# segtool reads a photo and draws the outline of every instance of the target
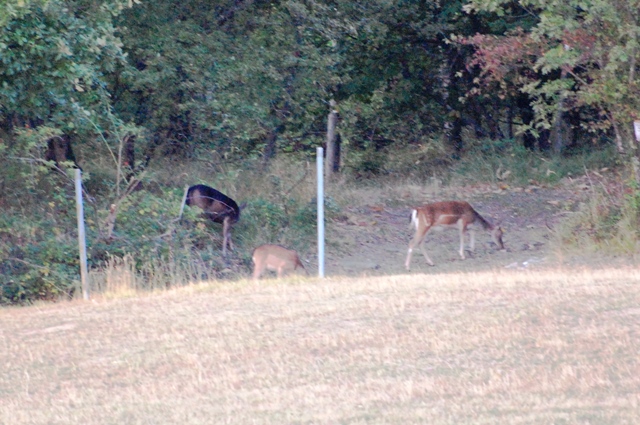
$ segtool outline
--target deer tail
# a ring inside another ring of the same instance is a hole
[[[417,209],[413,209],[411,213],[410,224],[409,228],[416,228],[417,230],[418,224],[418,213]]]

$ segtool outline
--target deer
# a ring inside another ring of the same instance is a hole
[[[408,247],[408,252],[405,264],[406,269],[410,271],[410,264],[413,250],[419,246],[428,264],[434,266],[433,262],[429,257],[424,247],[424,243],[427,233],[433,228],[458,228],[460,236],[460,246],[459,255],[463,261],[465,257],[464,246],[465,234],[470,233],[470,249],[473,253],[475,246],[475,228],[480,227],[490,232],[493,240],[500,250],[504,250],[504,245],[502,239],[503,231],[500,226],[494,225],[481,216],[468,202],[460,201],[443,201],[429,204],[413,209],[411,213],[411,226],[415,228],[416,232]]]
[[[202,184],[200,184],[189,187],[186,196],[186,205],[192,206],[196,206],[202,209],[207,217],[214,222],[223,224],[223,255],[226,256],[227,252],[227,246],[233,251],[233,244],[231,238],[231,226],[239,220],[240,214],[240,208],[234,200],[224,194],[213,188]]]
[[[265,244],[255,248],[252,255],[252,259],[254,264],[253,275],[253,280],[258,280],[266,270],[277,272],[277,277],[280,278],[290,271],[295,271],[299,268],[308,275],[308,274],[296,251],[285,248],[279,245],[269,244]]]

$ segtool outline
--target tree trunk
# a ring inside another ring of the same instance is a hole
[[[263,169],[266,170],[268,169],[271,161],[276,155],[277,149],[277,140],[278,134],[280,130],[280,126],[272,130],[267,137],[265,147],[263,154]]]
[[[61,136],[55,136],[48,140],[47,145],[47,151],[44,158],[48,161],[54,161],[57,168],[62,172],[62,163],[67,162],[72,162],[74,166],[79,168],[76,162],[74,154],[71,145],[70,137],[66,134]]]
[[[551,140],[553,153],[557,155],[561,154],[566,144],[566,140],[568,135],[568,125],[565,118],[565,113],[559,110],[556,114],[551,132]]]
[[[125,170],[125,177],[127,181],[131,181],[137,171],[135,161],[135,146],[136,136],[129,134],[124,137],[123,141],[122,164]]]
[[[333,169],[334,173],[338,173],[340,171],[341,157],[341,138],[340,133],[336,133],[335,147],[334,156],[335,158],[334,165]]]
[[[445,111],[443,127],[443,132],[448,143],[454,149],[453,158],[458,159],[465,147],[464,141],[462,137],[463,119],[463,114],[459,103],[456,96],[451,96],[450,91],[452,88],[452,81],[455,81],[455,74],[460,68],[458,49],[450,48],[446,52],[446,60],[443,60],[441,65],[438,70],[438,76],[440,85],[439,89]]]
[[[632,124],[632,130],[631,134],[627,136],[629,143],[629,155],[636,184],[640,183],[640,161],[638,155],[638,143],[639,141],[637,137],[635,137],[635,129]]]
[[[338,139],[336,132],[336,128],[338,119],[338,112],[336,108],[336,102],[333,100],[330,101],[331,110],[328,116],[327,127],[326,150],[326,155],[325,174],[327,179],[330,179],[339,168],[339,161],[338,157],[339,153],[339,149],[337,141]]]
[[[487,103],[485,119],[489,130],[489,138],[492,140],[497,140],[504,139],[504,135],[500,127],[498,120],[494,116],[500,117],[500,108],[497,99],[493,99],[495,100],[489,104]]]
[[[123,152],[123,156],[124,166],[130,168],[132,172],[135,168],[135,144],[136,136],[132,134],[125,136],[124,141]]]
[[[619,154],[624,155],[625,153],[625,149],[623,143],[622,136],[618,127],[617,123],[611,114],[609,114],[609,118],[612,124],[614,131],[616,143],[617,150]]]
[[[565,140],[567,139],[568,131],[568,124],[566,119],[565,106],[566,94],[562,94],[558,105],[558,109],[555,115],[553,125],[551,132],[551,140],[553,153],[557,155],[561,154],[566,144]],[[561,80],[565,80],[567,78],[565,70],[561,72]]]
[[[513,103],[514,102],[509,102],[507,114],[507,137],[511,140],[515,139],[514,138],[514,130],[513,126],[514,116],[514,111],[515,107]]]

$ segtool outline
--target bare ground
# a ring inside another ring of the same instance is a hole
[[[473,187],[440,189],[435,192],[426,188],[422,194],[405,194],[406,198],[399,207],[396,200],[348,208],[345,214],[327,226],[329,244],[327,250],[327,274],[361,276],[392,275],[406,272],[404,266],[409,242],[415,232],[409,225],[411,207],[442,200],[466,200],[486,219],[501,226],[505,232],[504,239],[506,250],[498,251],[488,232],[476,232],[476,252],[467,252],[467,259],[463,261],[458,254],[459,235],[456,230],[431,231],[426,238],[425,247],[436,266],[430,267],[419,250],[414,251],[411,266],[413,272],[437,273],[450,272],[469,272],[500,268],[513,268],[552,267],[564,264],[596,266],[613,262],[629,263],[629,259],[604,258],[600,255],[589,255],[580,252],[567,255],[554,242],[554,232],[561,220],[576,212],[581,202],[585,201],[589,195],[591,186],[585,182],[586,178],[566,180],[559,186],[551,188],[534,185],[526,187],[500,187],[493,185],[478,185]]]

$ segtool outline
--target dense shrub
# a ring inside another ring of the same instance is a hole
[[[88,180],[85,215],[88,262],[94,290],[109,287],[105,270],[126,264],[136,289],[154,289],[200,280],[247,274],[250,267],[250,254],[253,248],[262,243],[283,243],[294,247],[306,245],[300,241],[315,233],[315,202],[304,201],[294,196],[281,196],[280,185],[292,185],[284,176],[266,179],[262,182],[270,187],[259,190],[244,203],[240,221],[234,226],[232,237],[237,249],[226,258],[221,257],[222,225],[212,222],[197,208],[185,207],[178,221],[184,188],[170,183],[154,184],[144,181],[140,188],[115,202],[107,172],[100,180],[94,172]],[[79,288],[79,256],[74,192],[68,178],[53,182],[46,174],[39,174],[31,189],[16,187],[21,183],[13,181],[15,192],[28,194],[12,204],[5,198],[0,198],[5,208],[0,217],[0,303],[27,303],[37,300],[52,300],[74,295]],[[117,202],[117,213],[111,237],[107,237],[106,223],[110,205]]]

